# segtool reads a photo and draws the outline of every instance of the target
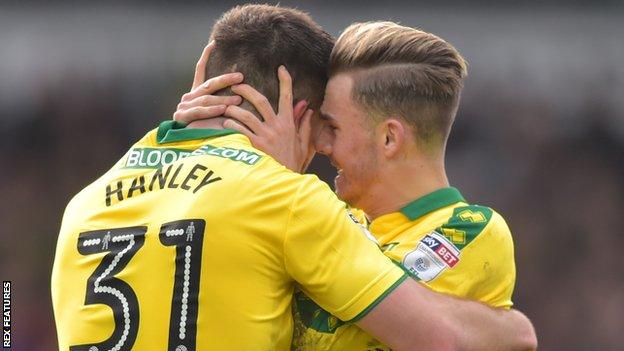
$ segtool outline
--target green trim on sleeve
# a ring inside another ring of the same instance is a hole
[[[363,317],[378,304],[403,281],[409,277],[419,281],[420,279],[404,268],[401,264],[391,260],[391,261],[405,272],[399,279],[362,312],[349,321],[344,322],[322,308],[301,291],[295,292],[294,296],[295,310],[305,327],[321,333],[334,334],[337,329],[343,325],[355,322]]]
[[[460,251],[473,241],[478,235],[482,233],[491,220],[493,214],[493,210],[487,207],[472,205],[467,206],[462,206],[455,208],[451,217],[446,223],[434,230],[448,238]]]
[[[403,207],[400,211],[402,213],[412,221],[435,210],[445,207],[458,202],[466,202],[459,190],[453,187],[448,187],[437,190],[410,203]]]
[[[359,320],[365,316],[373,309],[382,301],[393,291],[403,282],[408,278],[408,274],[404,274],[394,283],[382,294],[372,303],[360,313],[350,320],[344,323],[355,323]]]
[[[391,260],[394,264],[403,270],[408,276],[416,281],[421,281],[421,279],[414,273],[409,270],[400,263],[393,260]]]
[[[231,129],[186,129],[186,124],[175,121],[169,120],[161,123],[159,126],[156,137],[159,144],[191,140],[202,139],[239,133],[238,131]]]

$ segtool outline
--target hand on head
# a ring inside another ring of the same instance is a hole
[[[205,81],[206,67],[211,52],[214,47],[214,42],[205,47],[196,67],[192,90],[183,95],[177,110],[173,116],[174,120],[186,123],[191,123],[195,121],[219,117],[228,117],[223,123],[223,127],[233,129],[248,137],[254,146],[268,154],[288,168],[296,172],[303,172],[311,160],[313,153],[310,143],[311,133],[311,122],[314,111],[308,108],[308,103],[302,99],[293,107],[292,79],[285,66],[280,66],[277,72],[280,86],[279,109],[277,114],[266,97],[249,85],[241,84],[244,76],[240,73],[230,73],[215,77]],[[243,98],[252,104],[265,121],[263,122],[251,112],[238,106]],[[228,87],[237,95],[220,96],[212,94]]]
[[[213,94],[218,91],[243,81],[243,75],[240,73],[230,73],[215,77],[205,81],[206,67],[211,51],[214,47],[214,42],[212,42],[205,47],[199,60],[196,65],[193,84],[190,92],[183,95],[173,116],[174,120],[188,124],[194,121],[222,116],[228,105],[237,105],[242,102],[242,98],[237,95],[222,96]]]

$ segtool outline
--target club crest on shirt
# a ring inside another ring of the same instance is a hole
[[[405,268],[420,279],[427,282],[433,280],[446,269],[454,267],[459,261],[460,252],[458,248],[442,235],[433,230],[420,240],[415,250],[405,255],[402,263]]]

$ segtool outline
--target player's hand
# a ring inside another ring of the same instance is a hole
[[[234,129],[247,136],[255,147],[265,152],[288,168],[296,172],[303,172],[311,160],[313,154],[313,150],[310,145],[311,131],[311,123],[313,110],[307,108],[308,102],[301,100],[293,108],[292,78],[284,66],[279,66],[278,75],[280,88],[279,107],[279,112],[276,114],[266,97],[250,86],[246,84],[235,85],[231,87],[232,91],[249,101],[264,118],[264,122],[260,121],[253,113],[235,105],[229,105],[223,115],[232,118],[224,121],[223,126],[227,128]]]
[[[175,113],[173,115],[173,119],[180,122],[189,123],[197,120],[211,118],[221,116],[225,112],[227,105],[237,105],[242,102],[242,98],[236,95],[222,96],[212,95],[217,91],[242,82],[244,77],[241,73],[230,73],[214,77],[205,82],[206,68],[210,54],[215,45],[213,41],[204,48],[201,56],[196,65],[193,84],[190,92],[183,95]]]

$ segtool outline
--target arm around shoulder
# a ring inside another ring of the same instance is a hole
[[[427,350],[436,351],[457,350],[455,337],[460,334],[460,330],[453,330],[452,319],[444,316],[441,308],[437,306],[440,302],[432,291],[411,279],[407,279],[393,291],[363,318],[355,323],[360,327],[390,347],[394,350]]]
[[[519,312],[492,308],[478,302],[465,300],[434,292],[409,278],[398,287],[356,324],[395,350],[519,350],[535,350],[537,346],[535,332],[528,318]]]

